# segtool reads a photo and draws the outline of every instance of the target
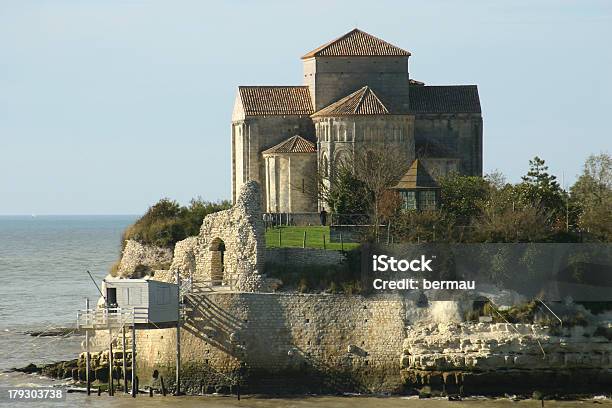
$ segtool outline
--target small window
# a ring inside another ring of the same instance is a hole
[[[436,210],[436,192],[432,190],[425,191],[419,191],[419,200],[418,204],[420,210]]]
[[[415,210],[417,207],[416,199],[416,195],[414,191],[402,191],[401,190],[400,195],[403,201],[403,207],[401,208],[408,210]]]

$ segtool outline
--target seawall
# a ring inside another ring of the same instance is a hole
[[[243,392],[260,393],[331,393],[340,391],[355,392],[401,392],[400,358],[404,336],[405,300],[398,297],[364,298],[360,296],[305,294],[215,293],[211,294],[190,296],[189,317],[182,327],[181,344],[183,367],[182,387],[193,392],[227,388],[238,380],[242,385]],[[148,384],[156,369],[171,385],[174,377],[176,341],[176,328],[137,330],[138,375],[142,385]]]

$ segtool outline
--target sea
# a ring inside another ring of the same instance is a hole
[[[27,374],[11,371],[13,367],[23,367],[31,363],[38,365],[75,358],[82,350],[83,336],[69,334],[75,326],[77,311],[85,307],[86,297],[94,304],[100,296],[97,288],[89,275],[88,270],[98,284],[107,274],[110,267],[119,257],[121,232],[138,217],[131,215],[87,216],[70,216],[0,216],[0,393],[0,406],[81,407],[177,407],[181,408],[204,407],[253,407],[257,408],[310,407],[332,408],[459,407],[540,407],[540,401],[527,400],[515,401],[512,397],[495,399],[475,398],[458,402],[441,399],[420,399],[413,397],[346,395],[338,396],[296,396],[289,398],[247,395],[238,400],[233,396],[214,395],[185,397],[139,395],[136,399],[118,392],[113,398],[105,394],[88,396],[80,392],[65,393],[65,400],[19,402],[6,400],[6,390],[23,387],[52,388],[67,391],[76,388],[70,380],[54,380],[34,374]],[[612,407],[610,399],[600,397],[579,401],[546,401],[545,406],[582,407],[597,403]],[[61,335],[49,336],[39,335],[59,328],[68,330]]]

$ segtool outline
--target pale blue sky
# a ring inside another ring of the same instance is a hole
[[[356,26],[412,52],[410,67],[411,76],[428,84],[478,84],[484,116],[484,170],[501,169],[513,182],[526,172],[528,159],[537,154],[547,160],[552,171],[572,182],[588,154],[612,149],[612,2],[604,0],[547,1],[525,0],[497,1],[257,1],[54,1],[0,0],[0,214],[91,214],[140,213],[164,195],[186,203],[193,196],[215,199],[230,197],[230,116],[237,85],[299,84],[301,80],[301,55]]]

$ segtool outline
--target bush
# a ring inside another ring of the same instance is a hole
[[[324,266],[318,265],[314,265],[298,267],[290,265],[276,264],[266,264],[265,269],[268,276],[272,278],[280,279],[283,283],[282,288],[287,291],[296,291],[302,293],[343,293],[349,295],[356,295],[364,292],[361,282],[361,256],[360,251],[356,249],[347,252],[347,259],[336,265]]]
[[[211,202],[205,201],[200,198],[191,200],[189,206],[180,206],[176,201],[164,198],[149,208],[144,215],[124,231],[122,238],[123,245],[128,238],[142,243],[162,247],[173,248],[175,243],[189,236],[197,235],[203,220],[205,216],[211,213],[226,209],[230,207],[229,201]]]

